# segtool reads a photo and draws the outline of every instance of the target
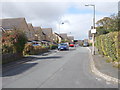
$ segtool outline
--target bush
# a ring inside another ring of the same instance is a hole
[[[92,46],[92,43],[89,43],[89,46]]]
[[[2,41],[2,54],[15,53],[22,53],[23,50],[26,42],[27,42],[27,38],[24,32],[23,32],[19,30],[11,30],[13,31],[3,33],[2,36],[3,34]]]
[[[119,35],[118,32],[112,32],[110,33],[109,33],[105,35],[101,35],[97,37],[96,38],[96,46],[98,49],[99,53],[109,57],[112,59],[112,62],[116,61],[119,62],[120,60],[120,47],[118,46],[120,42],[118,38]]]
[[[48,51],[50,49],[47,47],[38,46],[34,46],[31,44],[26,44],[24,49],[23,52],[24,55],[31,55],[40,54]]]
[[[33,53],[34,46],[33,48],[32,44],[25,44],[24,50],[23,51],[23,55],[28,55]]]
[[[52,44],[50,45],[50,49],[54,49],[58,48],[58,45]]]
[[[27,41],[27,38],[24,32],[21,31],[17,32],[19,31],[15,31],[16,35],[16,42],[13,43],[17,52],[18,53],[22,53],[24,49],[25,45]]]

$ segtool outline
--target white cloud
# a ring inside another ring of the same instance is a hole
[[[81,2],[79,1],[84,2],[118,2],[120,0],[0,0],[3,2]]]
[[[96,5],[96,21],[104,17],[104,16],[108,16],[112,14],[117,12],[117,2],[110,2],[106,3],[100,2],[91,2],[92,0],[88,2],[76,2],[76,0],[72,1],[74,2],[67,1],[69,2],[59,2],[61,3],[55,2],[35,2],[35,0],[32,2],[18,2],[14,0],[10,0],[11,1],[14,1],[14,3],[7,2],[9,1],[9,0],[5,0],[8,1],[3,3],[2,4],[2,12],[3,18],[5,18],[12,17],[10,18],[19,17],[25,17],[28,23],[32,23],[35,26],[48,27],[52,27],[55,32],[59,32],[59,25],[61,21],[65,22],[64,24],[60,26],[60,31],[65,33],[66,32],[69,34],[74,35],[76,39],[82,39],[87,38],[88,34],[88,30],[89,30],[92,24],[92,12],[86,13],[75,14],[67,13],[65,12],[67,11],[69,7],[73,6],[79,9],[80,10],[92,10],[92,8],[83,6],[86,4],[91,4],[91,3]]]

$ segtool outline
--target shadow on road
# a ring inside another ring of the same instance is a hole
[[[29,58],[29,60],[25,62],[28,62],[28,63],[21,63],[21,64],[14,66],[16,64],[11,65],[15,67],[10,67],[10,68],[6,70],[6,68],[5,67],[1,69],[4,69],[2,70],[6,72],[2,72],[2,77],[12,76],[23,73],[24,72],[38,64],[39,63],[34,63],[34,61],[43,60],[47,60],[45,59],[52,60],[56,59],[60,60],[57,58],[63,58],[60,56],[50,56],[46,57],[47,56],[43,57],[34,57],[34,60],[33,57],[26,57],[25,59],[28,59]],[[29,61],[32,62],[33,60],[33,63],[30,63],[29,62]]]
[[[41,60],[50,59],[54,59],[63,58],[60,56],[50,56],[46,57],[36,57],[37,60]]]
[[[20,66],[10,70],[4,73],[3,71],[2,76],[3,77],[12,76],[23,73],[24,72],[33,67],[38,64],[36,63],[25,63],[21,65]]]
[[[69,49],[69,51],[73,51],[77,49]]]

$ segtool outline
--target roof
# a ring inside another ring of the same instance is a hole
[[[34,31],[34,29],[31,23],[28,23],[28,27],[30,31]]]
[[[47,35],[52,35],[52,28],[42,28],[42,32],[46,34]]]
[[[74,36],[68,36],[68,39],[73,40],[74,40]]]
[[[28,26],[26,22],[25,18],[9,18],[5,19],[0,19],[0,22],[2,22],[1,27],[2,25],[2,28],[6,29],[4,30],[17,28],[19,29],[28,30]]]
[[[36,34],[39,30],[40,33],[42,31],[41,28],[41,27],[33,27],[35,31]]]
[[[55,34],[59,36],[59,37],[63,39],[63,37],[56,33],[53,34]]]
[[[67,39],[68,37],[67,38],[67,33],[62,33],[60,34],[59,34],[62,38]]]
[[[41,28],[41,27],[32,27],[36,30],[42,29]]]
[[[42,33],[43,35],[47,35],[43,32]]]

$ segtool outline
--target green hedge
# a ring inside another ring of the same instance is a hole
[[[51,44],[50,47],[50,49],[55,49],[59,46],[57,45]]]
[[[26,44],[24,49],[23,52],[24,55],[31,55],[40,54],[48,51],[50,49],[48,47],[38,46],[34,46],[31,44]]]
[[[113,62],[115,61],[119,61],[120,59],[120,48],[117,48],[120,46],[118,46],[120,42],[119,40],[118,42],[118,34],[119,36],[118,32],[113,32],[103,35],[101,35],[96,37],[96,46],[98,49],[99,53],[104,55],[110,57]]]

